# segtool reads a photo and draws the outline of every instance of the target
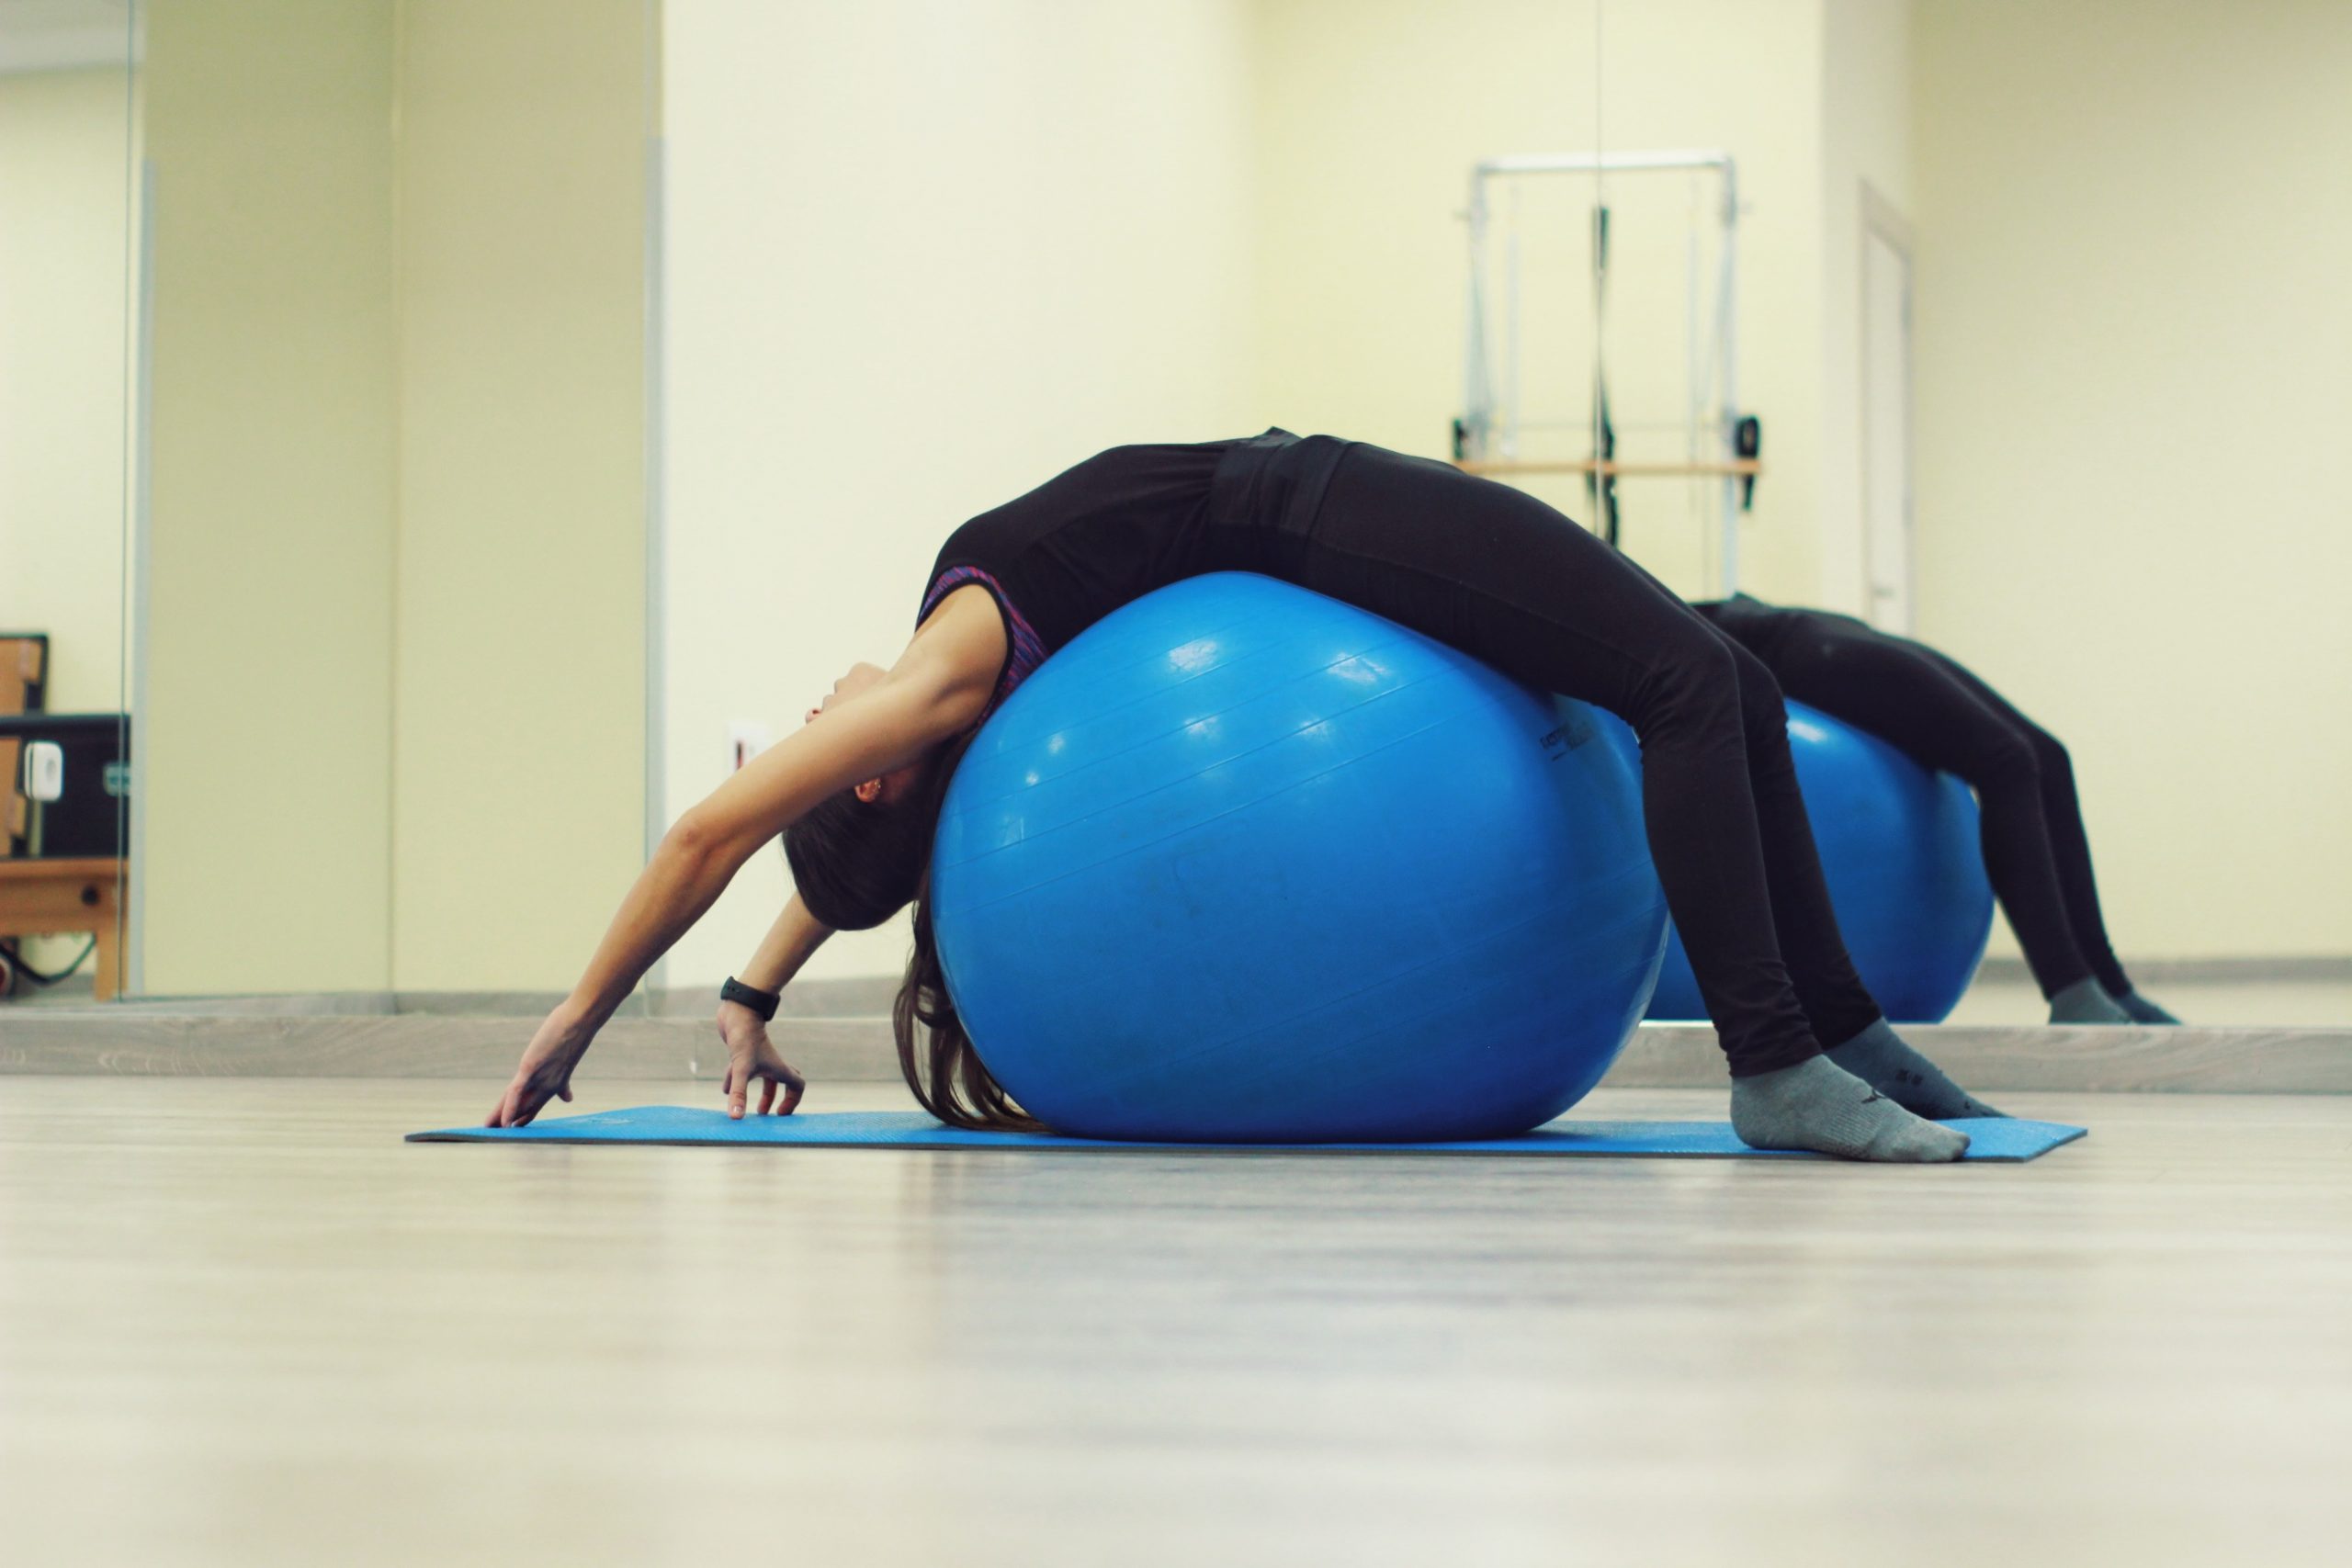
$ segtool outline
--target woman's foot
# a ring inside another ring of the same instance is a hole
[[[2133,1021],[2132,1014],[2103,989],[2095,978],[2086,976],[2050,997],[2050,1022],[2053,1024],[2122,1024]]]
[[[2161,1006],[2151,1001],[2133,989],[2128,989],[2120,995],[2109,994],[2113,1004],[2120,1010],[2132,1022],[2147,1025],[2179,1025],[2182,1021]]]
[[[1851,1039],[1824,1053],[1829,1061],[1915,1114],[1935,1120],[1967,1118],[1999,1118],[2007,1115],[1968,1094],[1926,1057],[1904,1042],[1883,1018]]]
[[[1815,1056],[1792,1066],[1734,1080],[1731,1100],[1733,1127],[1744,1142],[1758,1149],[1804,1149],[1849,1158],[1881,1162],[1939,1163],[1958,1160],[1970,1145],[1966,1134],[1920,1118],[1823,1056]]]

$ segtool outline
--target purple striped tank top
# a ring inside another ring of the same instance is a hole
[[[959,566],[940,573],[922,600],[916,625],[928,618],[940,601],[956,589],[976,581],[985,586],[996,600],[1009,637],[1006,661],[991,696],[978,722],[984,722],[1046,657],[1045,645],[991,573],[975,566]]]

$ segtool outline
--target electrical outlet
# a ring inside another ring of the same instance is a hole
[[[739,770],[774,741],[771,725],[763,721],[748,720],[735,720],[729,725],[729,771]]]

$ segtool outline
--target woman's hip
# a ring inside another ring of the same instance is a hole
[[[1335,468],[1312,527],[1276,558],[1273,574],[1391,619],[1460,649],[1530,684],[1620,708],[1644,680],[1663,665],[1713,645],[1715,634],[1664,586],[1559,512],[1522,491],[1468,475],[1444,463],[1361,445],[1351,446]]]

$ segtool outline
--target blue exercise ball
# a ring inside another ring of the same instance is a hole
[[[1939,1022],[1956,1006],[1982,959],[1991,930],[1995,900],[1982,862],[1977,807],[1966,784],[1950,773],[1931,773],[1891,744],[1793,700],[1786,703],[1792,752],[1838,922],[1856,968],[1891,1021]],[[1708,1016],[1678,932],[1671,932],[1664,965],[1646,1015],[1655,1021],[1703,1020]]]
[[[1632,734],[1609,715],[1526,689],[1451,648],[1369,612],[1268,577],[1227,571],[1185,580],[1122,606],[1046,660],[981,728],[950,784],[937,831],[930,897],[947,989],[983,1062],[1023,1107],[1061,1134],[1114,1139],[1217,1142],[1421,1141],[1511,1135],[1556,1117],[1597,1083],[1637,1023],[1663,949],[1665,909],[1644,840]]]

